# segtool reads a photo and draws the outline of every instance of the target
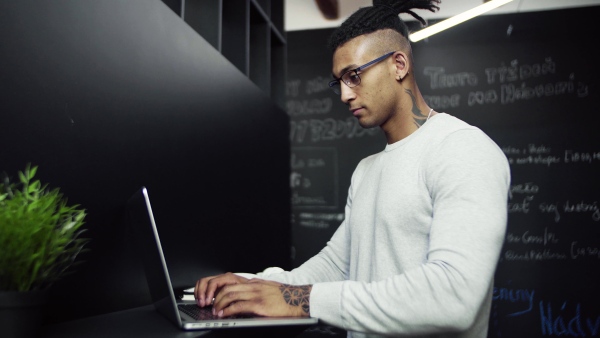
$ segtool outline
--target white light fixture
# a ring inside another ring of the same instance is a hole
[[[428,27],[414,33],[410,34],[409,38],[412,42],[416,42],[454,26],[482,14],[505,4],[514,0],[491,0],[478,6]]]

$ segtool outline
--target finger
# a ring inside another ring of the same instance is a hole
[[[194,292],[194,299],[199,302],[200,286],[200,280],[197,280],[195,285]]]
[[[208,305],[205,300],[206,298],[206,292],[208,281],[213,278],[215,278],[215,276],[211,276],[209,277],[205,277],[201,279],[200,279],[196,282],[196,286],[194,292],[194,296],[197,301],[198,305],[202,307]]]
[[[228,285],[234,285],[243,283],[247,283],[248,279],[231,273],[225,273],[227,274],[220,275],[212,279],[208,280],[206,290],[205,297],[205,301],[206,305],[211,304],[216,297],[219,292],[220,294],[220,289]]]
[[[216,296],[213,306],[213,312],[215,315],[222,314],[222,311],[230,307],[234,306],[234,308],[227,311],[231,314],[239,313],[240,310],[236,311],[235,309],[241,307],[238,303],[254,299],[257,297],[255,290],[255,287],[249,284],[238,284],[234,285],[229,285],[222,288]]]
[[[273,286],[280,286],[281,284],[281,283],[273,281],[256,278],[255,278],[248,280],[248,283],[261,284],[263,284]]]
[[[215,315],[219,317],[227,317],[236,315],[254,313],[254,310],[253,310],[255,302],[251,300],[246,300],[242,301],[239,301],[232,303],[228,306],[216,312]]]

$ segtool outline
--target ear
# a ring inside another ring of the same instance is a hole
[[[409,65],[408,58],[406,54],[400,51],[396,51],[393,55],[395,67],[395,72],[396,80],[401,81],[403,80],[405,76],[409,73]]]

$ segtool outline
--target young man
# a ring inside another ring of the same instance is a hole
[[[346,329],[352,337],[373,336],[486,337],[492,298],[493,278],[506,230],[507,206],[510,172],[506,157],[496,144],[479,129],[445,113],[437,113],[425,103],[413,76],[414,68],[407,28],[397,15],[403,11],[423,20],[410,10],[416,8],[434,10],[438,1],[388,1],[357,10],[332,36],[330,42],[333,53],[333,80],[330,85],[364,128],[380,127],[385,134],[388,143],[383,151],[363,159],[353,173],[345,211],[345,219],[322,251],[293,271],[260,276],[263,279],[247,279],[231,273],[200,279],[196,286],[195,295],[200,306],[209,306],[214,298],[213,311],[221,317],[246,312],[269,316],[312,316],[327,324]]]

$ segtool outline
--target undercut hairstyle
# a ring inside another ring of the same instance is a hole
[[[333,52],[340,46],[356,37],[384,29],[391,29],[400,33],[403,37],[408,38],[408,28],[406,24],[399,16],[402,13],[408,13],[421,23],[422,26],[426,26],[427,22],[413,11],[413,9],[424,9],[433,12],[439,10],[438,4],[440,4],[441,0],[373,0],[373,6],[363,7],[359,9],[344,21],[340,27],[333,32],[328,41],[328,48]]]

